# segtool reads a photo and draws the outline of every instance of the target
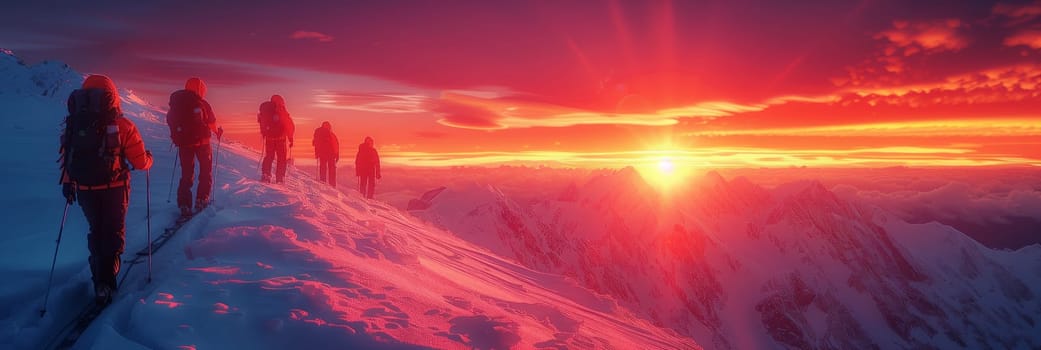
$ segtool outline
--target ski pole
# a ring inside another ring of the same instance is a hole
[[[50,270],[44,303],[42,308],[40,311],[40,318],[44,317],[49,297],[53,275],[54,267],[55,269],[56,260],[64,227],[66,220],[69,208],[72,202],[67,200],[64,210],[63,216],[60,225],[58,236],[56,240],[56,246],[54,256],[52,260],[52,265]]]
[[[172,166],[170,186],[169,187],[168,193],[167,204],[171,202],[172,191],[177,168],[179,163],[179,148],[177,148],[174,159],[174,165]]]
[[[146,170],[146,233],[148,248],[148,270],[147,283],[151,283],[152,270],[151,266],[152,260],[151,228],[150,191],[150,170]]]

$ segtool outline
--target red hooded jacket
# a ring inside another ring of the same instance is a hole
[[[285,99],[280,95],[273,95],[270,100],[274,105],[275,113],[279,115],[278,119],[282,124],[282,128],[284,135],[291,144],[294,141],[295,125],[290,114],[287,109]]]
[[[312,143],[315,148],[315,153],[316,157],[321,159],[330,158],[335,160],[339,160],[339,144],[336,135],[332,132],[332,128],[330,122],[323,122],[322,127],[315,130],[312,140]]]

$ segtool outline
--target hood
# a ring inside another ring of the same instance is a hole
[[[322,123],[321,128],[329,130],[331,130],[331,123],[327,121],[326,121]]]
[[[273,95],[270,100],[273,104],[277,107],[285,108],[286,104],[285,99],[280,95]]]
[[[90,75],[85,80],[82,86],[83,89],[104,89],[111,93],[113,97],[112,102],[112,109],[121,110],[120,105],[120,98],[116,87],[113,81],[109,77],[102,75]]]
[[[191,77],[193,78],[188,79],[185,85],[185,90],[191,91],[196,93],[201,97],[205,98],[207,88],[205,84],[201,79],[196,77]]]
[[[285,99],[280,95],[273,95],[270,100],[274,104],[275,108],[274,109],[277,114],[284,116],[289,117],[290,114],[287,109]]]

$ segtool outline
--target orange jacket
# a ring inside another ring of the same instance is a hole
[[[125,117],[120,117],[116,119],[119,129],[121,145],[123,145],[122,154],[135,170],[147,170],[153,165],[153,159],[151,155],[147,153],[143,140],[135,124]]]
[[[205,98],[208,90],[204,81],[200,78],[196,77],[192,77],[186,81],[184,90],[193,92],[200,97],[202,105],[203,120],[212,133],[218,133],[218,128],[216,124],[216,120],[215,115],[211,106]],[[208,144],[210,139],[209,136],[195,145]]]
[[[116,156],[123,157],[135,170],[147,170],[153,165],[153,159],[151,155],[147,153],[143,140],[135,124],[125,117],[120,116],[116,120],[116,124],[119,130],[119,137],[122,147]],[[107,188],[124,186],[129,180],[129,171],[117,180],[107,185],[90,187],[80,186],[79,190],[87,190]],[[70,183],[67,173],[63,173],[62,178],[62,183]]]
[[[286,138],[288,139],[290,143],[294,143],[295,125],[290,114],[287,109],[285,99],[280,95],[273,95],[270,100],[273,103],[275,112],[280,116],[279,120],[283,123],[282,127]]]

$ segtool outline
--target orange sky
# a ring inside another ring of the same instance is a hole
[[[444,2],[416,0],[373,3],[283,4],[215,5],[200,14],[162,1],[130,7],[56,9],[44,4],[21,4],[0,17],[0,45],[30,58],[63,60],[86,72],[108,74],[158,106],[191,75],[209,81],[209,99],[231,137],[255,146],[260,143],[254,118],[258,104],[275,92],[285,96],[298,124],[297,156],[310,154],[309,135],[323,120],[331,121],[348,155],[364,136],[374,137],[386,163],[419,166],[520,164],[593,167],[656,164],[665,158],[678,167],[890,166],[1041,165],[1041,2],[969,2],[887,1],[779,3],[638,1],[542,2],[538,1]],[[97,22],[40,26],[39,16],[61,17],[62,13],[99,13]]]

